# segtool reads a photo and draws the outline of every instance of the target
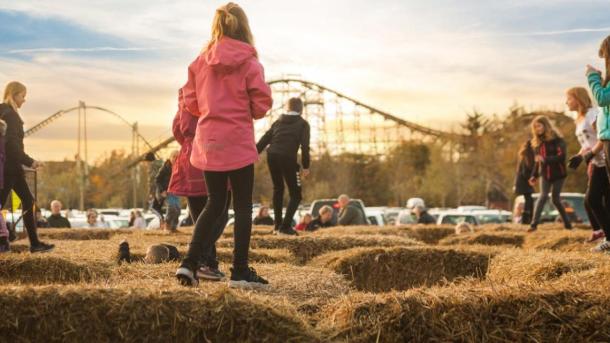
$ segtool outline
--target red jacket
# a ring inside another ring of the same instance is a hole
[[[179,90],[178,110],[174,118],[172,128],[174,137],[181,146],[179,155],[173,166],[171,178],[169,185],[168,192],[180,196],[204,196],[208,194],[206,185],[202,171],[193,166],[190,162],[190,157],[197,124],[197,118],[184,109],[182,98],[182,90]]]
[[[226,171],[239,169],[254,163],[259,159],[255,143],[253,119],[263,118],[272,105],[271,89],[265,82],[263,66],[259,63],[254,47],[246,43],[226,37],[224,37],[199,57],[189,66],[188,80],[183,89],[184,104],[187,111],[199,117],[190,160],[193,165],[200,169],[208,171]]]

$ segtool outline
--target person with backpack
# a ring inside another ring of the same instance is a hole
[[[19,110],[25,102],[25,99],[27,91],[25,86],[19,82],[13,81],[6,85],[2,104],[0,104],[0,119],[5,121],[7,127],[5,138],[5,160],[3,168],[3,179],[4,183],[0,195],[0,209],[6,206],[10,192],[14,191],[20,199],[22,203],[24,225],[27,232],[30,243],[30,253],[50,252],[54,249],[55,245],[45,243],[39,240],[37,233],[36,221],[34,212],[35,200],[33,195],[28,186],[25,175],[24,166],[35,169],[43,165],[41,162],[36,161],[25,152],[23,140],[24,138],[24,123],[19,113]]]
[[[548,200],[548,194],[552,191],[551,201],[558,211],[562,220],[565,229],[572,230],[572,225],[565,209],[561,201],[560,194],[567,176],[566,165],[566,143],[554,127],[546,116],[540,115],[533,119],[531,126],[533,139],[531,140],[535,155],[534,160],[536,164],[533,170],[529,183],[532,187],[540,177],[540,196],[535,206],[533,219],[527,232],[532,232],[536,231],[541,217],[543,208]]]
[[[183,87],[184,107],[192,114],[199,117],[190,160],[194,167],[203,170],[208,190],[208,201],[196,224],[188,251],[176,273],[177,280],[184,286],[198,286],[197,272],[204,248],[214,244],[216,223],[225,211],[227,195],[228,180],[231,186],[235,216],[234,235],[234,256],[229,287],[263,287],[269,283],[248,264],[248,257],[252,225],[252,200],[254,177],[254,164],[258,159],[254,135],[254,119],[262,119],[271,108],[273,101],[270,87],[265,81],[263,67],[259,61],[248,19],[243,9],[235,3],[229,3],[217,9],[213,21],[211,39],[202,52],[189,67],[187,84]]]
[[[307,121],[302,117],[303,103],[300,98],[290,98],[288,104],[288,111],[272,124],[271,128],[263,135],[257,144],[259,154],[267,148],[267,161],[273,185],[273,203],[275,231],[280,234],[297,235],[296,231],[292,228],[293,217],[302,199],[301,176],[308,177],[310,165],[310,127]],[[284,182],[287,186],[290,198],[284,218],[282,218],[284,190]],[[301,160],[303,167],[302,172],[296,158],[300,147],[301,151]]]

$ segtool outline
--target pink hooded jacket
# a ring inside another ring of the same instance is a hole
[[[178,110],[174,118],[172,128],[175,139],[181,146],[180,152],[172,168],[172,173],[169,185],[168,192],[180,196],[205,196],[208,194],[206,185],[202,171],[193,166],[190,162],[190,158],[197,125],[197,118],[185,110],[182,98],[182,89],[179,89]]]
[[[189,67],[188,80],[183,89],[184,106],[187,111],[199,117],[190,160],[192,165],[202,170],[211,171],[226,171],[239,169],[254,163],[259,159],[255,143],[253,119],[263,118],[272,105],[271,91],[264,78],[264,71],[256,56],[256,50],[249,44],[228,37],[224,37],[207,51],[199,56]]]

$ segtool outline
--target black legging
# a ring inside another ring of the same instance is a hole
[[[228,210],[230,206],[231,198],[231,193],[228,191],[226,206],[222,216],[216,223],[214,238],[215,236],[214,243],[211,247],[205,248],[202,254],[201,263],[209,267],[217,269],[219,264],[217,259],[216,242],[221,236],[228,221]],[[208,198],[207,196],[199,196],[195,197],[188,197],[187,201],[190,213],[191,219],[195,223],[202,212],[207,202]]]
[[[610,237],[610,184],[605,167],[601,167],[593,166],[592,174],[590,178],[588,188],[585,197],[585,203],[591,210],[593,218],[606,235],[606,237]]]
[[[204,248],[214,244],[216,222],[222,215],[226,207],[227,191],[227,181],[231,182],[233,197],[233,206],[235,213],[234,238],[234,258],[233,265],[235,270],[242,270],[248,268],[248,256],[252,224],[252,197],[254,178],[254,165],[252,164],[240,169],[222,172],[208,171],[204,172],[205,179],[209,192],[207,204],[197,220],[187,255],[181,265],[193,271],[198,268]]]
[[[268,154],[267,159],[270,172],[273,184],[273,201],[275,229],[286,230],[291,228],[294,215],[302,199],[301,182],[299,172],[300,167],[296,161],[292,158],[285,156],[273,154]],[[286,209],[286,213],[282,221],[283,200],[284,194],[284,181],[288,187],[290,199]]]
[[[552,191],[551,199],[552,203],[558,211],[566,228],[571,228],[571,222],[561,201],[561,197],[560,196],[563,185],[565,181],[565,178],[551,182],[542,177],[540,180],[540,196],[535,207],[533,220],[531,226],[535,227],[539,224],[542,211],[549,197],[548,196],[549,191]]]
[[[521,223],[522,224],[530,224],[532,219],[533,213],[534,204],[532,196],[532,193],[525,193],[523,194],[524,200],[524,206],[522,214]]]
[[[20,199],[22,204],[22,213],[24,225],[26,229],[31,246],[35,246],[41,243],[38,238],[34,210],[34,197],[32,194],[26,181],[25,174],[21,173],[16,174],[12,173],[6,173],[4,176],[4,187],[0,192],[0,197],[1,207],[5,208],[11,189],[15,192]]]

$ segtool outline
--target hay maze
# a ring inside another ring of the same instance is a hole
[[[252,266],[272,284],[268,289],[253,291],[228,289],[226,282],[202,282],[198,288],[188,289],[178,285],[173,276],[179,262],[146,264],[142,261],[149,245],[164,243],[175,245],[181,254],[185,254],[190,238],[189,229],[174,235],[157,232],[120,230],[40,230],[44,239],[57,245],[55,252],[44,255],[29,255],[27,241],[19,240],[12,245],[13,253],[0,255],[0,304],[4,320],[0,322],[1,341],[135,341],[346,342],[447,341],[610,341],[609,288],[610,256],[588,253],[593,245],[582,243],[591,233],[583,229],[568,232],[554,225],[542,226],[538,232],[528,235],[515,225],[480,227],[476,232],[458,236],[448,227],[376,227],[334,228],[294,237],[274,236],[270,227],[255,227],[252,236],[250,258]],[[217,244],[221,270],[228,272],[232,258],[233,234],[229,227]],[[129,242],[134,264],[117,264],[118,245],[124,238]]]

